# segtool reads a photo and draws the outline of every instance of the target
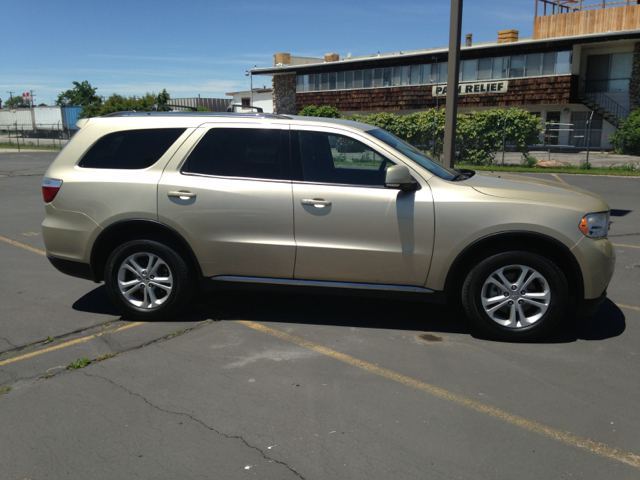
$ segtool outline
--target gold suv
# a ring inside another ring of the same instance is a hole
[[[259,114],[220,114],[120,113],[79,122],[80,130],[53,162],[42,183],[47,215],[41,227],[49,261],[63,273],[105,283],[110,298],[128,318],[163,319],[184,309],[196,288],[219,289],[240,284],[285,287],[317,287],[442,302],[461,300],[471,321],[490,336],[508,340],[530,340],[548,333],[564,318],[569,297],[577,298],[579,314],[592,314],[605,297],[615,264],[615,253],[607,237],[610,207],[600,196],[567,185],[520,176],[487,174],[466,170],[450,170],[378,127],[342,120]]]

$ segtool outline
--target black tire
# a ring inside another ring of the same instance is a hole
[[[105,284],[109,297],[125,317],[140,320],[161,320],[175,315],[185,308],[194,290],[188,266],[184,259],[172,249],[161,243],[148,240],[135,240],[126,243],[115,249],[108,258],[105,270]],[[125,268],[125,261],[129,267],[135,268],[131,260],[141,268],[144,274],[134,274],[132,268]],[[147,271],[146,267],[150,265],[154,271]],[[126,285],[122,290],[120,280]],[[160,259],[153,263],[153,257]]]
[[[492,338],[509,341],[534,341],[550,333],[564,317],[567,308],[568,294],[567,280],[561,269],[549,260],[539,255],[527,252],[515,251],[497,254],[483,260],[470,271],[464,283],[462,291],[462,303],[471,322],[479,329]],[[527,285],[524,290],[520,285]]]

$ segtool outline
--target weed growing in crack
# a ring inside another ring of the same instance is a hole
[[[11,387],[0,387],[0,396],[11,391]]]
[[[0,356],[8,355],[13,354],[17,352],[16,350],[11,350],[13,351],[7,351],[0,353]]]
[[[91,363],[91,360],[87,358],[82,358],[84,359],[79,359],[75,362],[70,363],[66,368],[68,370],[73,370],[80,369],[85,367]]]
[[[107,322],[109,323],[105,323],[101,325],[101,330],[104,330],[109,327],[112,323],[113,322]]]
[[[111,353],[110,354],[106,354],[96,359],[95,362],[98,362],[111,358],[115,356],[115,354]]]
[[[42,343],[45,344],[51,343],[55,340],[54,337],[50,336],[48,336],[46,340]]]
[[[181,335],[187,332],[188,330],[188,329],[186,330],[173,332],[168,335],[167,338],[173,338],[173,337]]]

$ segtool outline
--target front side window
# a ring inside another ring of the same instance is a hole
[[[457,176],[456,172],[448,168],[429,157],[419,150],[394,136],[384,130],[378,128],[367,131],[368,134],[382,141],[412,160],[419,165],[438,177],[447,180],[452,180]]]
[[[310,182],[346,185],[383,187],[386,174],[386,168],[395,164],[379,153],[359,141],[349,137],[323,132],[293,131],[291,135],[291,143],[292,159],[294,166],[294,179]]]
[[[266,129],[224,128],[213,128],[208,131],[196,146],[183,165],[181,172],[207,175],[267,179],[286,180],[290,179],[288,155],[288,132],[280,130]]]
[[[116,132],[105,135],[93,145],[80,161],[78,166],[84,168],[111,169],[123,169],[127,170],[148,168],[157,162],[167,150],[182,134],[187,129],[181,128],[163,128],[157,129],[129,130]]]

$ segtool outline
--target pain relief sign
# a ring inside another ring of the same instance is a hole
[[[473,94],[500,93],[508,92],[508,81],[491,81],[489,82],[469,83],[459,84],[458,89],[458,95]],[[444,85],[432,86],[432,96],[445,96],[447,93],[447,87]]]

